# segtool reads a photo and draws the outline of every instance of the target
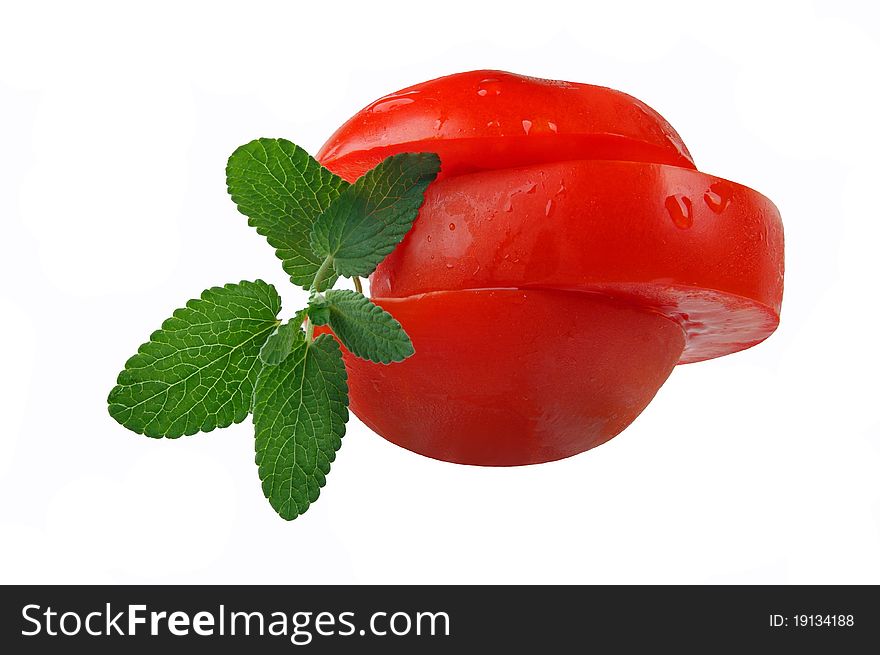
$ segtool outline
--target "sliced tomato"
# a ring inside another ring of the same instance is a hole
[[[370,278],[373,298],[398,318],[414,342],[416,355],[394,366],[371,364],[346,354],[352,409],[365,423],[392,442],[428,456],[461,463],[493,465],[529,464],[567,457],[602,443],[624,429],[645,407],[676,363],[694,362],[741,350],[764,340],[778,325],[783,286],[783,232],[777,209],[767,198],[744,186],[698,172],[681,138],[659,114],[633,97],[606,88],[531,78],[495,71],[475,71],[432,80],[382,98],[355,115],[336,132],[317,155],[323,164],[351,182],[391,154],[406,151],[436,151],[442,160],[442,177],[430,187],[412,231]]]
[[[338,129],[316,156],[328,168],[351,182],[388,156],[400,152],[437,151],[443,164],[443,177],[476,171],[572,159],[607,159],[656,162],[696,168],[682,139],[661,115],[634,97],[605,87],[539,79],[499,71],[483,70],[447,76],[415,85],[382,98],[367,106]]]
[[[778,324],[783,285],[783,233],[778,211],[770,200],[747,187],[696,171],[666,165],[608,161],[572,161],[460,176],[435,183],[429,190],[418,220],[401,245],[381,264],[370,280],[372,293],[379,297],[400,297],[437,290],[500,288],[551,288],[599,292],[636,300],[681,322],[688,333],[682,363],[715,357],[748,347],[766,338]]]
[[[500,466],[544,462],[567,457],[599,445],[619,433],[639,415],[668,376],[684,348],[684,333],[677,323],[655,312],[593,294],[548,290],[485,290],[440,292],[398,299],[373,299],[398,319],[413,341],[416,355],[393,365],[373,364],[344,352],[352,410],[370,428],[400,446],[434,458],[461,463]]]

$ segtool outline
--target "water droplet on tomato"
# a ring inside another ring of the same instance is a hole
[[[512,203],[512,196],[508,196],[503,207],[503,211],[506,212],[512,212],[513,208]]]
[[[558,133],[558,129],[556,123],[552,121],[548,121],[547,126],[548,124],[548,128],[554,133]]]
[[[550,199],[547,203],[545,209],[545,214],[548,218],[550,216],[554,208],[554,203],[552,199]]]
[[[427,241],[430,243],[432,240],[432,235],[428,234],[430,235],[427,235]]]
[[[370,107],[368,111],[372,113],[382,113],[413,103],[414,99],[406,97],[393,97],[384,100],[380,100]]]
[[[537,184],[535,183],[531,183],[530,185],[525,191],[526,194],[533,194],[536,192]]]
[[[723,182],[717,182],[712,184],[704,195],[704,200],[710,209],[714,212],[720,214],[726,209],[730,202],[732,192],[732,188],[727,184]]]
[[[456,227],[454,223],[449,223],[449,227],[448,225],[450,231],[453,231],[457,228]]]
[[[453,264],[449,263],[447,263],[446,266],[447,269],[451,269],[455,266]]]
[[[528,135],[530,131],[532,126],[532,122],[529,120],[526,119],[522,120],[522,126],[524,131],[526,135]]]
[[[501,94],[501,82],[495,78],[485,78],[479,82],[477,93],[479,97],[496,96]]]
[[[675,225],[683,230],[689,228],[693,225],[692,206],[692,202],[690,198],[680,194],[668,196],[665,201],[665,206]]]

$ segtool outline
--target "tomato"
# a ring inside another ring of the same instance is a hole
[[[548,290],[486,290],[435,293],[376,301],[399,320],[413,342],[416,355],[393,365],[371,364],[344,351],[352,411],[369,427],[392,442],[424,455],[452,462],[485,465],[516,465],[549,461],[571,456],[605,442],[626,427],[642,411],[671,372],[684,346],[684,334],[678,323],[658,313],[596,294]]]
[[[418,84],[376,101],[344,124],[318,153],[321,163],[351,181],[392,153],[407,151],[439,152],[443,176],[430,187],[413,229],[371,277],[372,298],[397,318],[413,339],[415,356],[390,366],[369,363],[345,353],[353,412],[387,440],[428,456],[455,462],[486,465],[530,464],[567,457],[608,441],[638,416],[677,363],[695,362],[745,349],[767,338],[778,326],[783,287],[783,231],[778,211],[769,199],[747,187],[698,171],[681,138],[661,116],[634,98],[607,88],[524,77],[496,71],[473,71]]]
[[[400,152],[437,151],[443,164],[442,176],[450,176],[473,171],[573,159],[609,159],[658,162],[695,168],[685,144],[665,119],[647,105],[628,95],[605,87],[533,78],[499,71],[483,70],[452,75],[412,86],[373,102],[340,127],[321,149],[316,158],[333,171],[352,182],[387,156]]]

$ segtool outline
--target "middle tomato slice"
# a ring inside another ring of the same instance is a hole
[[[449,178],[432,184],[413,228],[399,246],[371,275],[371,293],[378,297],[403,297],[424,292],[471,289],[522,288],[566,289],[602,293],[652,307],[681,322],[688,336],[682,363],[716,357],[749,347],[767,337],[776,328],[782,291],[782,225],[773,202],[751,189],[695,170],[655,163],[612,161],[565,161],[549,164],[482,172]]]

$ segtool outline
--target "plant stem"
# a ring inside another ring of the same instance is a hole
[[[323,290],[321,287],[327,277],[328,271],[332,271],[332,266],[333,262],[332,257],[328,256],[322,263],[316,273],[312,284],[310,288],[311,291],[320,292]]]
[[[312,283],[310,286],[310,292],[315,293],[320,293],[323,291],[322,287],[329,272],[333,270],[333,259],[329,255],[321,264],[313,279]],[[310,319],[306,315],[305,324],[306,343],[310,344],[313,342],[314,332],[314,325]]]
[[[360,278],[361,277],[356,276],[352,278],[354,284],[355,290],[363,295],[363,291],[362,284]]]

